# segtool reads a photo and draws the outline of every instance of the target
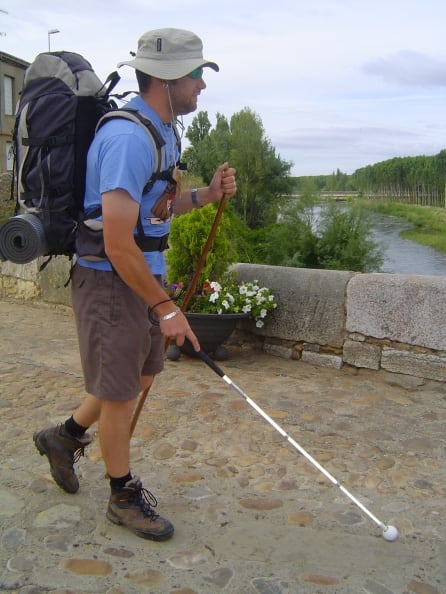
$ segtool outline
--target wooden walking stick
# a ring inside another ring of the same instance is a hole
[[[181,305],[181,312],[185,312],[195,291],[208,254],[212,246],[218,226],[227,202],[228,197],[225,193],[220,202],[210,231],[200,257],[198,264]],[[130,434],[132,436],[151,386],[148,386],[142,393],[137,404],[132,420],[130,430]],[[164,350],[166,352],[170,342],[170,338],[166,338]]]

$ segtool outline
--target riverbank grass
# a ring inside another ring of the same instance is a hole
[[[405,239],[409,239],[418,243],[435,249],[446,254],[446,209],[435,207],[422,206],[399,203],[390,203],[376,202],[369,200],[360,200],[361,206],[371,211],[401,218],[412,224],[413,228],[402,231],[400,236]]]

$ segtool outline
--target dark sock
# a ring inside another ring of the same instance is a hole
[[[132,476],[130,472],[128,474],[122,477],[111,477],[110,475],[110,487],[113,495],[115,493],[123,490],[127,482],[131,481],[132,480]]]
[[[72,415],[70,418],[65,421],[64,427],[67,433],[74,438],[78,438],[83,437],[87,429],[87,427],[80,426],[74,419]]]

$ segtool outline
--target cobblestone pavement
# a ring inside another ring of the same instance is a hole
[[[43,592],[129,594],[144,592],[187,594],[202,593],[271,594],[310,593],[433,594],[446,593],[446,470],[445,451],[446,385],[378,372],[328,369],[276,358],[236,345],[230,347],[232,359],[220,364],[227,375],[382,521],[397,526],[401,536],[397,542],[384,542],[380,529],[251,408],[248,403],[201,361],[184,357],[178,362],[170,361],[152,389],[132,439],[133,470],[159,499],[160,513],[171,519],[177,529],[173,539],[165,543],[146,542],[105,519],[109,490],[96,437],[77,466],[81,487],[76,496],[63,492],[52,482],[46,458],[39,456],[32,441],[33,431],[65,420],[81,400],[83,384],[71,311],[67,308],[0,300],[1,451],[0,494],[1,552],[0,591],[27,594]]]

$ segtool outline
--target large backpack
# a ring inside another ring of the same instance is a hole
[[[82,217],[85,182],[87,152],[101,118],[125,117],[143,126],[156,149],[157,163],[154,173],[146,186],[145,191],[158,179],[167,179],[170,172],[161,172],[160,168],[164,162],[164,142],[151,121],[138,112],[124,109],[117,110],[117,105],[111,93],[121,77],[114,71],[103,84],[87,60],[77,53],[62,51],[41,53],[27,69],[17,111],[13,136],[15,156],[14,174],[15,178],[16,206],[15,216],[7,220],[0,228],[0,258],[21,264],[29,262],[42,255],[73,255],[76,249],[75,245],[78,226]]]

